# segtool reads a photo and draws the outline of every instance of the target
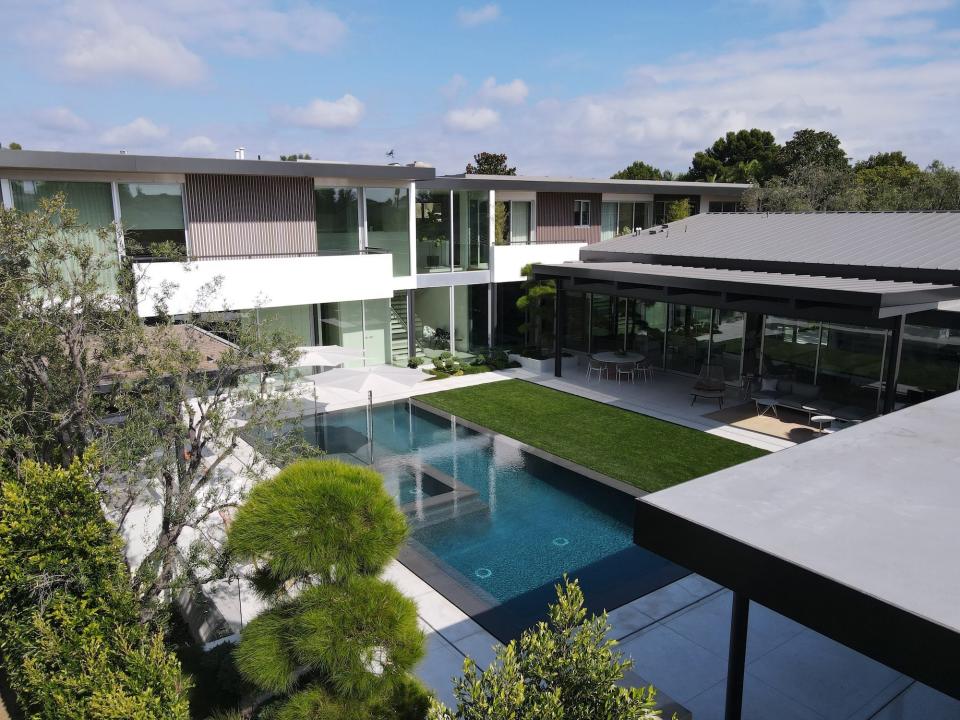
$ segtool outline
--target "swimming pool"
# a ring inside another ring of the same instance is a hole
[[[633,501],[627,494],[535,455],[510,438],[474,430],[413,403],[403,401],[373,407],[372,461],[409,518],[411,533],[400,560],[503,641],[545,615],[546,606],[555,596],[553,586],[565,574],[579,578],[591,610],[611,609],[686,575],[688,571],[632,544]],[[323,447],[332,456],[370,464],[372,451],[367,437],[367,409],[360,408],[305,418],[302,430],[307,438]]]

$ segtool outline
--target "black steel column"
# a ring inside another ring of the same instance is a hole
[[[886,414],[895,411],[897,384],[901,355],[903,333],[905,322],[905,315],[900,315],[893,326],[886,350],[884,361],[884,380],[883,413]]]
[[[564,329],[565,323],[566,304],[565,293],[563,292],[560,279],[555,280],[556,285],[554,326],[555,330],[555,364],[554,373],[556,377],[562,377],[562,350]]]
[[[317,304],[313,304],[310,306],[311,320],[311,334],[312,344],[318,346],[322,344],[320,329],[319,309]]]
[[[749,606],[749,598],[741,593],[733,592],[727,677],[725,700],[725,720],[741,720],[746,654]]]

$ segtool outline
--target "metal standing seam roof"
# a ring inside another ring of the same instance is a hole
[[[960,647],[960,484],[956,430],[960,425],[960,393],[954,392],[806,443],[639,498],[635,530],[636,542],[831,636],[960,698],[957,658]]]
[[[922,283],[829,276],[822,276],[625,262],[575,262],[551,265],[535,265],[537,274],[654,285],[661,285],[694,290],[725,290],[731,292],[762,292],[767,295],[790,298],[798,296],[798,291],[815,298],[827,299],[874,307],[883,307],[934,302],[960,298],[960,287],[947,284]]]
[[[909,268],[960,271],[960,212],[883,212],[759,213],[703,213],[669,224],[668,229],[618,237],[583,249],[580,257],[585,260],[626,259],[623,254],[630,254],[640,261],[656,261],[657,257],[681,257],[768,262]]]

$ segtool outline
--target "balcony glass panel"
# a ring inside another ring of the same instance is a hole
[[[395,277],[410,275],[409,200],[409,190],[405,187],[397,188],[365,188],[367,223],[367,246],[371,249],[391,253],[393,260],[393,273]]]
[[[450,191],[418,191],[416,198],[416,237],[417,273],[446,272],[451,271],[451,239],[452,225]]]
[[[354,254],[359,252],[359,234],[358,191],[354,188],[316,187],[315,194],[317,249],[319,254]]]
[[[186,255],[186,249],[181,184],[118,183],[118,192],[126,253],[130,257],[179,259]]]

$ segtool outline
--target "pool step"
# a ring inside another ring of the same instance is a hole
[[[489,507],[475,492],[464,496],[452,497],[454,493],[432,498],[419,505],[415,503],[408,503],[402,508],[407,517],[411,528],[422,528],[455,519],[461,519],[467,516],[482,513],[489,516]]]

